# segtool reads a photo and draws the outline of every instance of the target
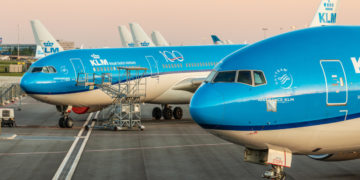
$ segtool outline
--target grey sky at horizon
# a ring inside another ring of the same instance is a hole
[[[241,43],[246,40],[251,43],[263,39],[263,27],[268,28],[267,37],[288,31],[292,25],[302,29],[310,23],[321,0],[308,0],[304,1],[286,0],[186,0],[179,1],[175,0],[106,0],[101,1],[95,0],[63,0],[59,1],[51,0],[1,0],[3,5],[0,20],[2,26],[0,34],[3,38],[3,43],[18,43],[18,23],[20,27],[20,43],[34,43],[34,39],[30,25],[30,20],[39,19],[56,39],[75,41],[77,46],[83,44],[87,47],[121,47],[117,26],[131,22],[138,22],[149,35],[152,30],[159,30],[172,45],[198,45],[211,43],[210,34],[216,34],[223,39],[229,39],[236,43]],[[360,0],[340,0],[339,10],[337,22],[341,25],[360,25],[360,13],[357,9],[360,4]]]

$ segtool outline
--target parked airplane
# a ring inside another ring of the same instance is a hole
[[[169,44],[162,35],[159,31],[153,31],[151,35],[152,39],[152,40],[156,46],[169,46]]]
[[[330,26],[325,26],[295,31],[264,40],[241,49],[221,61],[195,93],[190,104],[190,112],[193,119],[201,126],[218,137],[246,147],[245,154],[245,161],[273,165],[273,169],[263,175],[269,178],[280,179],[284,177],[283,167],[291,167],[292,154],[309,155],[312,159],[328,161],[347,160],[360,158],[360,134],[358,128],[360,124],[359,96],[360,90],[360,51],[358,47],[360,40],[360,27]]]
[[[129,23],[130,28],[133,39],[136,47],[151,47],[155,46],[155,45],[150,38],[145,32],[141,26],[137,23],[133,22],[134,23]]]
[[[124,47],[135,47],[135,44],[132,36],[130,32],[125,25],[122,25],[118,27],[119,32],[123,48]]]
[[[101,74],[106,73],[111,73],[114,86],[119,82],[119,73],[116,67],[144,67],[148,69],[145,75],[147,79],[146,98],[143,100],[147,103],[163,104],[163,110],[157,107],[153,109],[153,117],[160,119],[162,115],[165,119],[171,119],[173,115],[175,119],[182,119],[182,109],[177,107],[173,110],[166,104],[188,104],[194,92],[201,83],[207,76],[213,67],[223,58],[230,53],[245,46],[243,45],[225,45],[221,46],[201,46],[157,47],[124,48],[110,49],[85,49],[66,51],[45,57],[34,63],[29,70],[22,78],[20,85],[25,92],[34,98],[47,103],[57,105],[58,110],[63,114],[59,121],[60,127],[72,127],[72,121],[68,116],[71,110],[77,113],[84,113],[98,110],[112,104],[113,100],[105,93],[99,89],[90,89],[87,87],[76,86],[79,73]]]
[[[31,25],[33,32],[36,44],[42,48],[45,56],[59,52],[63,51],[63,49],[55,39],[49,32],[42,23],[38,20],[32,20],[31,23]]]

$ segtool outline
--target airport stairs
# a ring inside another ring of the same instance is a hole
[[[21,89],[19,84],[15,83],[7,84],[1,84],[0,89],[0,105],[4,106],[5,105],[15,101],[21,97],[21,96],[25,95],[25,92]]]
[[[145,76],[146,68],[138,68],[118,67],[119,73],[117,82],[123,82],[112,85],[112,74],[110,73],[94,74],[96,73],[79,73],[77,80],[77,86],[82,86],[89,87],[89,89],[94,89],[95,87],[101,90],[106,94],[113,99],[113,104],[109,107],[111,108],[110,113],[109,119],[98,122],[94,128],[106,129],[121,130],[125,128],[127,129],[137,127],[141,130],[145,129],[141,122],[141,101],[146,95],[146,80]]]

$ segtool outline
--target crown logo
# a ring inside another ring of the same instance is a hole
[[[95,59],[100,59],[100,56],[95,54],[92,54],[91,57]]]
[[[45,42],[42,44],[46,47],[51,47],[55,44],[49,41],[46,42]]]
[[[328,10],[333,10],[333,9],[335,5],[335,4],[330,1],[332,0],[328,0],[328,2],[325,2],[324,5],[325,9]]]
[[[149,46],[150,43],[149,43],[145,41],[143,42],[141,42],[140,45],[143,46]]]

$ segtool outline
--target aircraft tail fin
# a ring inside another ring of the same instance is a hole
[[[137,23],[134,22],[129,24],[130,25],[130,29],[133,37],[133,39],[136,45],[137,46],[141,47],[146,46],[155,46],[151,39],[149,37],[145,32],[141,26]]]
[[[336,25],[337,15],[338,4],[340,0],[322,0],[314,17],[310,25],[310,27],[322,26],[329,25]]]
[[[211,37],[213,41],[213,43],[217,45],[222,44],[224,44],[217,35],[211,35]]]
[[[32,20],[31,23],[31,25],[36,43],[36,44],[42,48],[45,56],[56,53],[62,51],[63,51],[63,49],[55,39],[49,32],[42,23],[38,20]]]
[[[125,25],[122,25],[118,27],[119,32],[123,48],[124,47],[133,47],[135,46],[134,42],[133,37],[132,37],[130,32]]]
[[[153,43],[157,46],[169,46],[169,44],[162,35],[159,31],[153,31],[151,35]]]

